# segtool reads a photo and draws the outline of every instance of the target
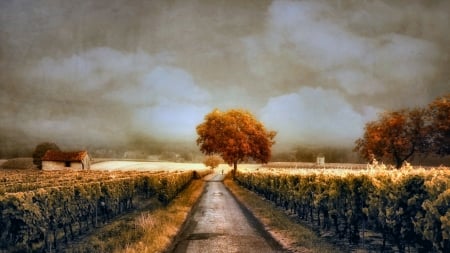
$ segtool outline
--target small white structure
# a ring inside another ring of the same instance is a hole
[[[316,164],[319,165],[324,165],[325,163],[325,158],[323,154],[319,154],[316,158]]]
[[[64,152],[55,150],[48,150],[45,154],[42,159],[42,170],[61,170],[68,169],[81,170],[85,170],[90,169],[90,158],[87,151]]]

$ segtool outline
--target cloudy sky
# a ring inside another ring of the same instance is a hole
[[[242,0],[82,0],[76,1],[54,0],[1,0],[0,6],[0,141],[9,146],[20,139],[32,142],[51,140],[64,145],[114,145],[126,142],[134,136],[144,136],[161,141],[195,141],[195,128],[212,109],[244,108],[250,111],[270,129],[278,131],[277,145],[307,144],[320,145],[349,145],[361,136],[365,122],[375,119],[378,112],[406,107],[423,106],[436,97],[450,92],[450,32],[450,1],[400,1]]]

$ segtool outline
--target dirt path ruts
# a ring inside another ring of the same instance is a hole
[[[206,188],[197,207],[188,223],[186,230],[181,236],[181,239],[175,247],[173,253],[199,253],[222,252],[226,253],[239,252],[256,252],[260,253],[271,252],[286,252],[271,238],[267,234],[256,221],[254,217],[242,208],[226,188],[222,182],[223,178],[221,175],[216,175],[208,180]]]

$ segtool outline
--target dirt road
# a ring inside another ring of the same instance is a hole
[[[227,190],[222,182],[223,178],[221,175],[215,175],[208,180],[205,192],[201,198],[199,204],[187,226],[185,233],[181,236],[181,240],[176,246],[173,252],[178,253],[186,252],[189,253],[199,253],[222,252],[226,253],[239,252],[256,252],[260,253],[271,252],[284,252],[278,244],[272,239],[246,210],[242,209],[231,194]]]

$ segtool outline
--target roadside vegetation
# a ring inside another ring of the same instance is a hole
[[[166,206],[157,200],[151,201],[150,206],[142,211],[133,213],[114,221],[71,246],[71,250],[65,252],[125,252],[123,253],[167,252],[171,250],[172,243],[180,232],[188,218],[192,210],[202,193],[205,185],[204,180],[193,180],[171,203]]]
[[[263,197],[294,217],[303,224],[307,224],[319,234],[348,249],[361,249],[367,251],[384,252],[394,250],[398,252],[450,252],[449,232],[450,228],[449,216],[450,184],[450,171],[444,167],[431,169],[415,168],[409,165],[405,166],[400,170],[386,170],[385,166],[381,165],[367,170],[337,169],[286,169],[278,168],[240,169],[236,175],[236,182],[241,186]],[[248,198],[245,202],[252,200]]]
[[[148,210],[146,206],[150,205],[150,210],[158,206],[168,206],[174,199],[178,198],[178,194],[197,178],[209,174],[212,170],[156,171],[116,171],[108,172],[88,170],[84,171],[75,171],[7,170],[0,170],[0,228],[0,251],[15,252],[35,252],[70,251],[70,245],[76,245],[79,240],[101,228],[105,228],[98,238],[99,243],[85,251],[83,247],[73,252],[111,252],[115,247],[106,246],[110,240],[122,243],[138,240],[142,234],[138,228],[141,224],[149,224],[148,215],[140,216],[141,222],[131,224],[138,233],[120,235],[127,227],[127,214]],[[165,211],[176,220],[178,209]],[[157,227],[161,226],[163,230],[172,231],[166,226],[156,223]],[[119,220],[118,226],[108,226]],[[164,218],[156,220],[164,222]]]
[[[307,227],[296,222],[294,218],[290,216],[285,212],[272,203],[264,199],[255,193],[241,187],[234,181],[230,179],[226,179],[224,183],[227,187],[239,201],[243,205],[264,225],[266,230],[285,248],[292,252],[309,252],[313,253],[340,252],[340,250],[334,245],[330,243],[325,239],[317,235],[314,231]]]

